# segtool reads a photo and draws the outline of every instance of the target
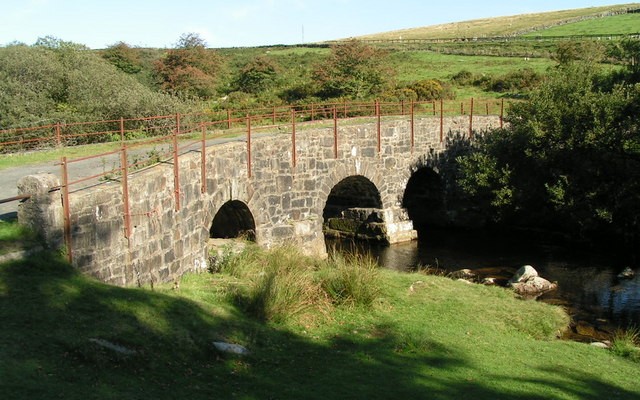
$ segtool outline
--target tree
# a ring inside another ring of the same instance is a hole
[[[169,93],[190,97],[196,97],[204,99],[211,98],[216,92],[217,75],[223,62],[214,51],[206,48],[205,43],[197,34],[182,34],[175,49],[170,49],[164,57],[156,62],[155,71],[162,88]]]
[[[134,74],[139,73],[142,69],[141,61],[137,49],[133,48],[124,42],[120,41],[110,46],[102,52],[102,57],[122,71],[129,74]]]
[[[599,84],[603,77],[588,57],[587,61],[573,61],[560,65],[538,89],[533,91],[529,100],[512,107],[505,129],[494,132],[479,142],[477,152],[459,159],[463,175],[460,184],[483,205],[488,215],[494,215],[503,221],[563,229],[576,238],[592,238],[600,234],[624,239],[629,243],[638,244],[640,223],[640,125],[635,116],[640,110],[640,88],[625,84],[603,89]]]
[[[386,52],[382,50],[369,46],[357,40],[350,40],[343,43],[332,46],[330,56],[313,72],[313,77],[320,89],[321,96],[325,98],[338,97],[345,97],[353,99],[362,99],[382,93],[389,84],[394,74],[392,70],[386,66]]]
[[[235,86],[237,86],[238,90],[248,93],[257,94],[273,87],[275,83],[279,70],[278,65],[269,58],[264,56],[258,56],[243,66],[235,83]]]

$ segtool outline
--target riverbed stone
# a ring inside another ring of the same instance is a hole
[[[509,281],[510,284],[521,283],[526,282],[534,278],[539,276],[537,271],[530,265],[526,265],[521,267]]]
[[[635,271],[630,268],[631,267],[626,267],[623,271],[618,274],[617,277],[621,279],[631,279],[635,277]]]
[[[557,289],[557,284],[549,281],[541,277],[537,276],[523,282],[513,283],[511,286],[517,294],[525,296],[540,295],[546,292]]]

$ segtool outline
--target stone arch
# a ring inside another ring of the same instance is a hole
[[[374,183],[363,175],[352,175],[343,179],[333,186],[327,197],[322,215],[325,221],[329,218],[340,216],[343,211],[350,208],[375,208],[379,209],[383,208],[380,192]]]
[[[420,230],[427,226],[444,226],[447,219],[444,192],[444,184],[439,173],[434,168],[424,166],[418,169],[412,174],[407,183],[402,199],[402,207],[406,209],[409,217],[413,222],[415,227]]]
[[[210,238],[220,238],[224,239],[242,237],[255,241],[256,235],[256,224],[251,211],[248,206],[244,202],[237,200],[230,200],[222,205],[212,220],[209,235]]]

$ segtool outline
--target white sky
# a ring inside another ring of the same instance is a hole
[[[173,47],[182,33],[197,32],[211,47],[226,47],[305,43],[336,39],[373,33],[481,18],[538,12],[621,4],[615,1],[579,0],[522,0],[514,1],[472,0],[436,1],[420,0],[233,0],[40,0],[0,0],[0,46],[15,41],[32,44],[40,37],[50,35],[66,41],[72,41],[97,49],[122,41],[134,46],[151,47]]]

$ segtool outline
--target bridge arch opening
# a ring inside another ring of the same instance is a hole
[[[433,169],[429,167],[423,167],[414,172],[410,178],[405,189],[402,201],[402,207],[406,209],[409,217],[413,222],[414,226],[419,232],[423,231],[426,227],[442,227],[446,225],[447,217],[444,194],[444,185],[441,176]]]
[[[255,241],[255,221],[251,212],[245,203],[237,200],[233,200],[225,203],[216,214],[212,222],[210,230],[210,238],[220,239],[243,238],[251,241]]]
[[[384,221],[381,196],[375,184],[365,177],[359,175],[347,177],[334,186],[328,196],[323,213],[324,222],[323,229],[326,238],[343,238],[379,241],[383,242],[387,240],[386,231],[384,227]]]
[[[382,203],[380,194],[375,184],[365,177],[359,175],[345,178],[333,187],[328,197],[323,213],[323,217],[325,222],[330,218],[339,217],[345,210],[353,208],[382,208]]]

